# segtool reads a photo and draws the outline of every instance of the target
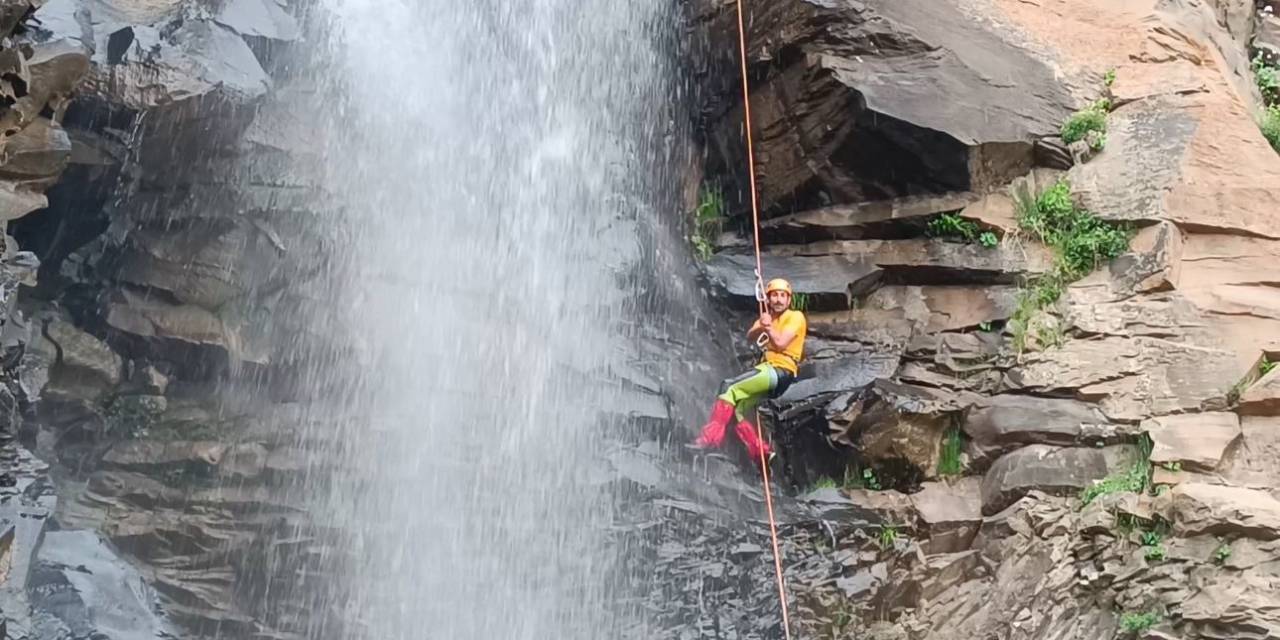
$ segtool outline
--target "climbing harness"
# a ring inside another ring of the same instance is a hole
[[[738,28],[745,130],[752,214],[756,282],[755,286],[757,302],[761,313],[767,310],[764,286],[760,241],[759,221],[749,98],[746,39],[742,4],[742,0],[736,0],[737,24]],[[772,504],[767,455],[760,447],[760,461],[770,529],[784,634],[787,640],[791,640],[788,608],[779,548],[776,522]],[[764,442],[759,412],[757,409],[755,424],[758,441]],[[766,342],[769,336],[766,330],[761,335]],[[757,344],[762,347],[766,344],[757,338]]]

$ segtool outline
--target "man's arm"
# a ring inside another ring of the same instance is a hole
[[[784,350],[795,338],[798,332],[794,329],[784,329],[776,325],[768,329],[770,340],[775,348],[779,350]]]
[[[767,314],[762,314],[761,318],[754,323],[748,333],[749,340],[755,341],[762,332],[767,332],[770,342],[775,349],[783,350],[794,340],[798,332],[794,322],[783,324],[774,322]],[[770,319],[767,327],[762,322],[766,318]]]

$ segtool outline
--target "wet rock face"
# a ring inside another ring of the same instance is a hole
[[[302,38],[302,26],[287,8],[274,0],[233,0],[215,3],[54,0],[36,10],[31,35],[41,47],[74,46],[93,53],[81,59],[85,78],[66,114],[67,133],[57,139],[69,177],[54,192],[50,208],[15,231],[48,257],[39,286],[42,297],[64,301],[82,325],[90,326],[126,356],[167,364],[169,371],[187,379],[208,379],[234,366],[286,372],[298,353],[327,340],[322,334],[274,350],[260,317],[311,317],[315,297],[301,293],[326,259],[335,239],[321,236],[321,225],[311,224],[323,202],[321,185],[308,177],[307,162],[316,149],[314,131],[323,129],[318,116],[308,118],[293,95],[306,88],[289,62],[290,44]],[[23,165],[29,172],[46,168],[56,160],[47,154],[25,153]],[[290,335],[308,335],[302,326],[294,326]],[[341,348],[330,339],[322,348]]]

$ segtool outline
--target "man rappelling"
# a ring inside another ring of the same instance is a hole
[[[802,312],[790,309],[793,290],[787,281],[779,278],[770,281],[765,289],[766,306],[748,331],[748,338],[763,347],[763,359],[754,369],[724,381],[708,422],[695,442],[695,447],[712,448],[721,446],[730,419],[736,419],[735,431],[753,460],[772,459],[773,453],[769,444],[759,437],[748,418],[763,399],[780,397],[797,377],[807,331],[807,320]]]

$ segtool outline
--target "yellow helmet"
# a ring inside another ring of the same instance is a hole
[[[790,297],[792,294],[792,289],[790,283],[786,280],[779,277],[768,282],[765,293],[768,294],[774,291],[785,291]]]

